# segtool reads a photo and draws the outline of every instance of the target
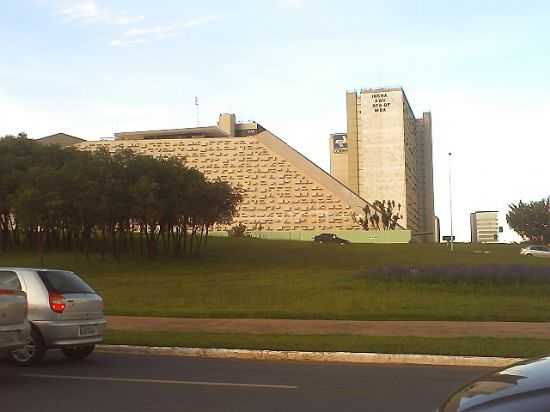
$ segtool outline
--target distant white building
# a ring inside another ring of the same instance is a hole
[[[498,236],[500,230],[498,223],[498,211],[477,211],[470,214],[471,234],[471,243],[494,243],[499,241]]]

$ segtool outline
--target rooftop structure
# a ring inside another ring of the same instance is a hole
[[[64,133],[58,133],[37,139],[36,139],[38,143],[49,145],[58,145],[62,147],[66,147],[74,145],[85,141],[86,140]]]

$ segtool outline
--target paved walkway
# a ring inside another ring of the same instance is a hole
[[[550,323],[522,322],[472,322],[450,321],[358,321],[336,320],[297,320],[275,319],[207,319],[185,318],[159,318],[115,316],[108,316],[108,328],[115,330],[167,331],[184,332],[229,333],[260,334],[349,335],[394,336],[451,337],[477,336],[498,337],[518,337],[550,339]]]

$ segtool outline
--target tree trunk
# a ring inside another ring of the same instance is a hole
[[[42,228],[38,228],[38,234],[37,232],[38,238],[38,242],[37,240],[38,246],[38,251],[40,262],[40,266],[43,267],[44,265],[44,254],[45,240],[44,231]]]
[[[142,223],[140,223],[140,233],[139,237],[140,249],[140,255],[143,257],[144,254],[143,241],[144,228]]]
[[[105,260],[105,252],[106,234],[106,230],[105,225],[102,225],[102,229],[101,230],[102,234],[101,245],[101,252],[102,260]]]
[[[111,245],[113,257],[115,257],[118,261],[119,255],[118,257],[117,243],[116,228],[116,224],[112,224],[110,228],[111,235],[111,239],[112,243]]]
[[[187,224],[185,219],[184,217],[183,230],[183,253],[185,257],[187,254],[187,245],[188,241]]]
[[[198,244],[197,253],[198,254],[200,254],[201,249],[203,240],[204,232],[204,228],[205,224],[201,225],[200,235]]]

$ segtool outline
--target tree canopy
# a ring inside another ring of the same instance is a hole
[[[508,212],[506,216],[507,224],[523,238],[531,242],[546,243],[550,243],[550,196],[539,201],[533,201],[526,203],[520,200],[517,204],[510,204]]]
[[[239,190],[222,181],[208,181],[200,171],[188,167],[179,160],[154,158],[127,150],[110,153],[105,150],[89,152],[40,144],[21,135],[0,138],[0,247],[4,250],[11,247],[37,248],[41,253],[46,249],[80,250],[87,253],[94,250],[103,253],[109,250],[116,256],[123,251],[138,250],[143,254],[154,256],[159,253],[169,253],[177,256],[196,253],[206,244],[209,231],[213,226],[231,223],[241,198]]]
[[[355,220],[362,226],[364,230],[369,230],[373,228],[377,230],[397,230],[399,220],[403,218],[401,211],[401,204],[396,204],[395,200],[375,200],[372,204],[372,206],[367,203],[363,209],[364,216],[355,216]]]

